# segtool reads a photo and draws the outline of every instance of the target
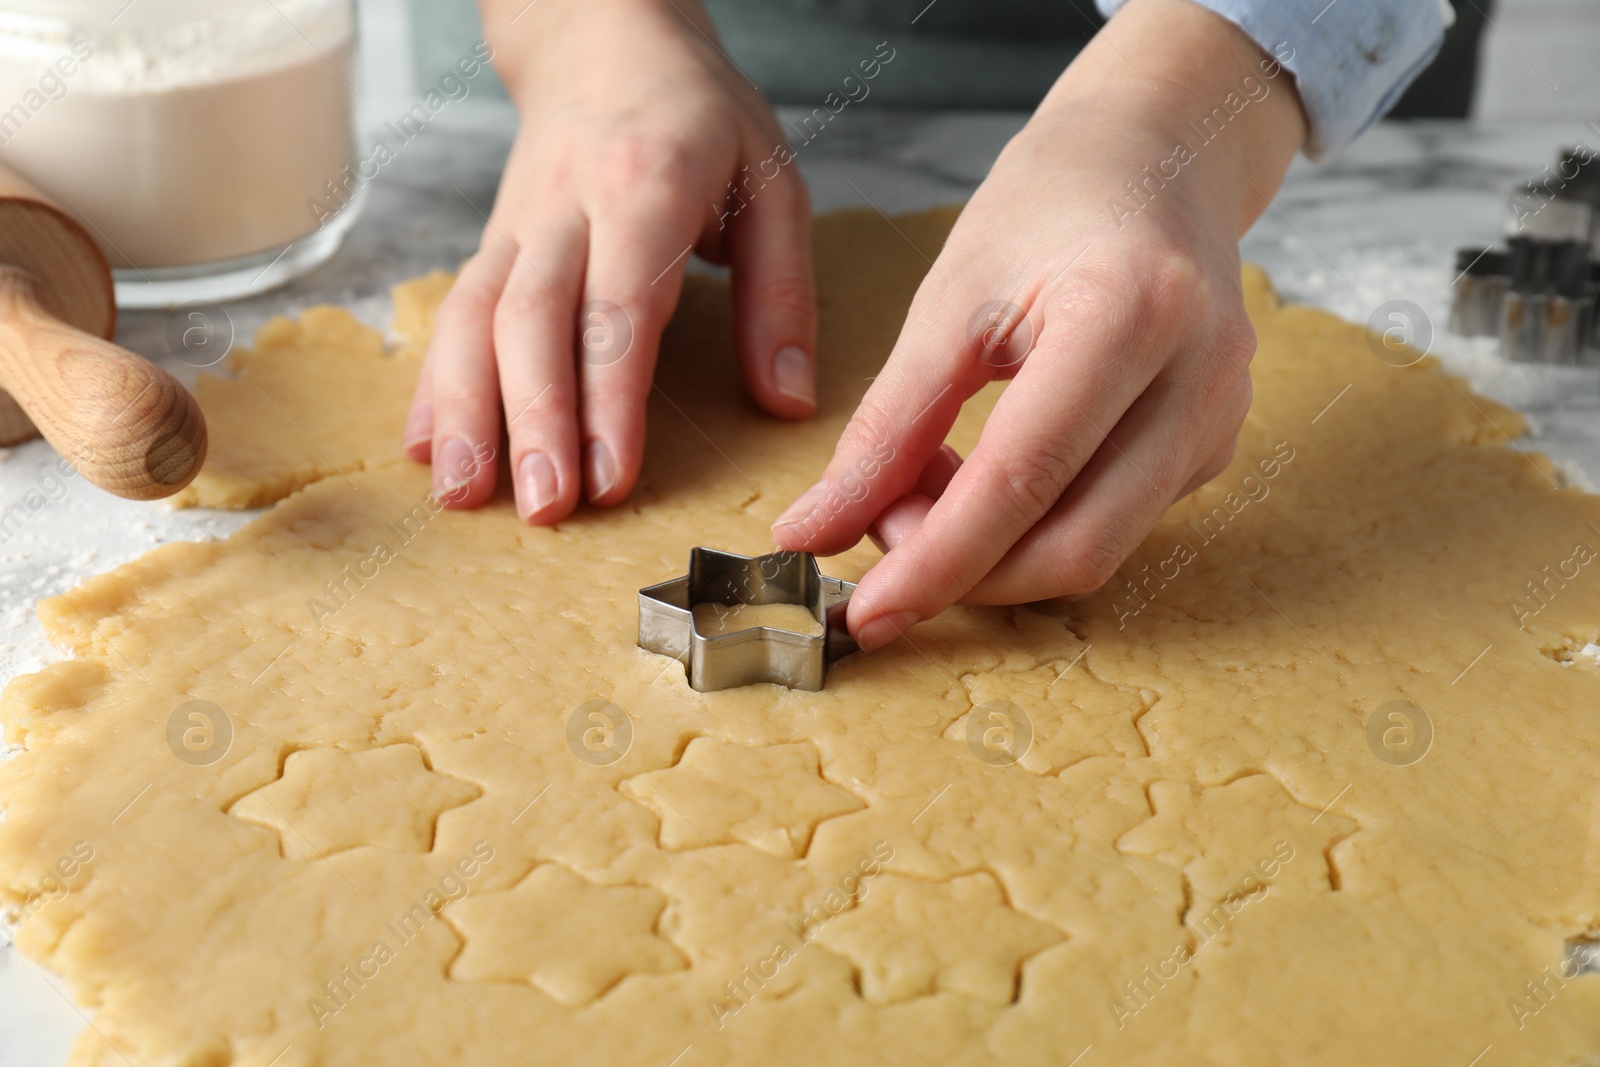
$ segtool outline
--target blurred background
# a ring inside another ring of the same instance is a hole
[[[952,0],[907,0],[891,21],[870,14],[885,5],[851,0],[705,0],[731,57],[778,104],[814,104],[835,88],[842,73],[820,57],[866,54],[892,31],[897,76],[874,85],[871,100],[883,105],[1009,109],[1032,108],[1069,60],[1103,22],[1091,0],[985,0],[981,5]],[[1458,16],[1438,59],[1404,97],[1393,117],[1566,118],[1600,118],[1600,4],[1593,0],[1451,0]],[[387,87],[409,100],[410,78],[446,68],[482,36],[471,0],[363,0],[369,59],[382,55]],[[410,68],[389,64],[393,55],[411,55]]]

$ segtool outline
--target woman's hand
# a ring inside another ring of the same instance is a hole
[[[823,479],[773,525],[779,547],[832,555],[870,532],[888,554],[862,580],[849,606],[850,629],[864,649],[878,647],[956,602],[1015,603],[1090,592],[1102,585],[1172,504],[1226,467],[1252,395],[1248,371],[1255,340],[1242,303],[1237,239],[1265,207],[1304,136],[1304,119],[1289,75],[1232,24],[1186,0],[1132,0],[1065,73],[1023,131],[1008,145],[967,207],[913,301],[903,333],[847,428]],[[942,443],[964,401],[991,379],[1014,377],[965,463]]]
[[[595,504],[615,504],[628,495],[640,471],[646,409],[661,332],[677,302],[690,249],[732,268],[736,345],[748,389],[762,408],[779,417],[800,418],[813,413],[815,321],[808,197],[768,104],[722,54],[711,25],[695,0],[595,0],[557,4],[483,0],[484,20],[496,62],[522,120],[479,248],[443,303],[407,423],[405,445],[414,460],[433,463],[435,488],[447,491],[472,464],[473,450],[508,427],[517,512],[529,523],[553,523],[572,513],[581,492]],[[491,495],[497,472],[482,465],[448,499],[448,507],[477,507]]]

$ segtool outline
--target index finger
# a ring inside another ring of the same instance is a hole
[[[911,490],[940,448],[964,402],[1000,372],[994,357],[1010,340],[1024,341],[1032,336],[1033,325],[1016,302],[983,301],[971,287],[947,280],[936,265],[919,289],[892,353],[847,425],[821,480],[797,500],[772,525],[773,538],[780,548],[832,555],[855,545],[885,508]],[[951,313],[956,309],[979,309],[978,313]]]
[[[888,554],[859,585],[869,593],[851,613],[857,630],[878,616],[905,612],[919,619],[930,618],[961,598],[1049,511],[1150,380],[1139,361],[1125,358],[1128,340],[1074,323],[1053,326],[1055,337],[1046,336],[1024,370],[998,401],[973,451],[929,511],[920,528]]]

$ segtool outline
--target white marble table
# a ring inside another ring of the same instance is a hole
[[[1339,162],[1318,168],[1297,161],[1277,202],[1244,240],[1244,256],[1267,267],[1286,297],[1323,306],[1361,322],[1386,300],[1407,299],[1422,307],[1435,325],[1433,351],[1482,391],[1531,413],[1536,432],[1521,445],[1550,453],[1578,481],[1600,482],[1600,371],[1508,365],[1494,354],[1494,341],[1457,338],[1444,330],[1455,246],[1495,241],[1507,191],[1587,132],[1576,124],[1473,128],[1454,123],[1379,127]],[[327,267],[285,290],[228,307],[242,340],[271,315],[326,301],[347,304],[373,324],[388,322],[387,286],[433,267],[452,267],[474,248],[509,142],[514,120],[502,105],[469,100],[451,108],[382,171],[348,245]],[[75,479],[0,545],[0,612],[6,631],[0,647],[0,681],[52,659],[32,615],[33,602],[170,540],[224,537],[250,517],[121,501]],[[818,210],[861,205],[864,198],[887,213],[963,200],[1024,117],[982,113],[909,114],[861,109],[844,114],[799,153]],[[8,947],[0,947],[0,1061],[7,1067],[57,1067],[86,1019],[66,1001],[61,984]],[[40,442],[9,450],[0,463],[0,512],[39,487],[53,454]],[[194,372],[168,354],[164,314],[125,313],[118,339],[188,379]]]

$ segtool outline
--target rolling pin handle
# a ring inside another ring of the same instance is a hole
[[[176,379],[142,357],[54,318],[41,304],[33,275],[23,270],[0,265],[0,386],[20,403],[52,446],[90,482],[120,497],[143,500],[167,497],[188,484],[202,466],[208,444],[204,419],[194,399]]]

